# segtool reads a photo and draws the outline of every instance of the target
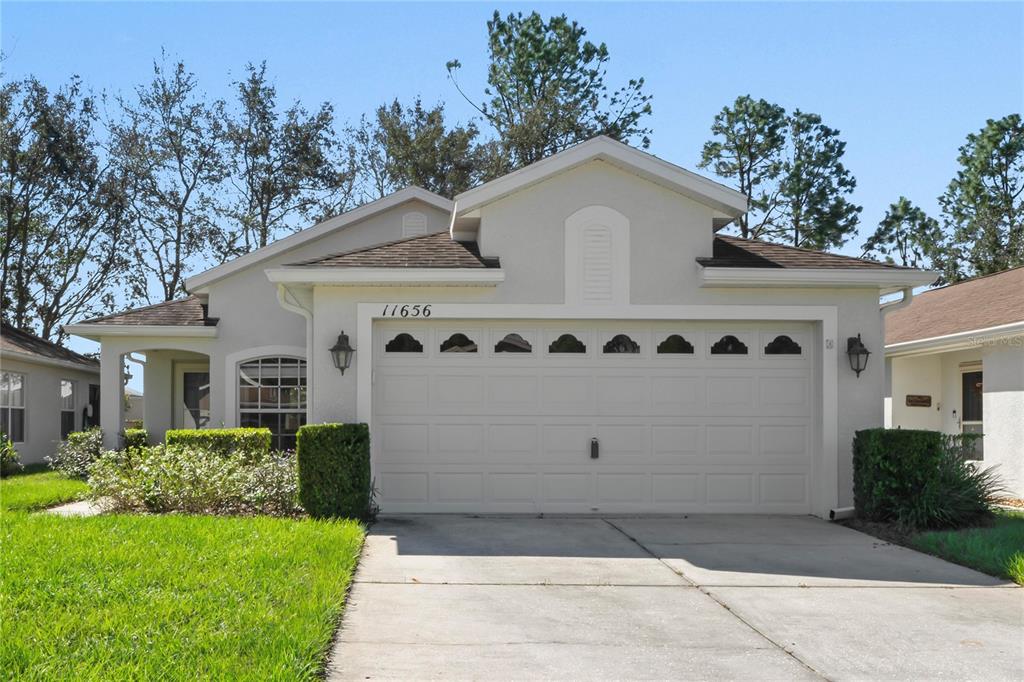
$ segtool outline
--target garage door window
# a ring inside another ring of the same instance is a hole
[[[724,336],[711,347],[711,354],[716,355],[744,355],[748,354],[748,347],[735,336],[731,335]]]
[[[563,334],[549,345],[549,353],[555,354],[566,353],[574,353],[581,354],[586,353],[586,345],[571,334]]]
[[[463,333],[456,333],[451,335],[448,339],[441,343],[440,348],[440,352],[445,353],[476,353],[478,350],[476,342]]]
[[[494,349],[495,353],[532,353],[532,345],[521,336],[515,333],[508,334],[495,345]]]
[[[306,364],[304,360],[284,357],[267,357],[244,362],[239,368],[239,424],[243,427],[264,427],[270,430],[273,437],[272,444],[276,449],[289,450],[295,448],[295,436],[299,427],[305,423],[306,395]]]
[[[385,352],[390,353],[423,353],[423,345],[411,335],[407,333],[400,333],[385,345]]]
[[[766,355],[800,355],[802,351],[801,346],[790,337],[786,335],[779,335],[765,346],[764,350]]]
[[[640,352],[639,344],[631,339],[627,334],[617,334],[603,346],[603,353],[608,354],[617,354],[622,353],[631,354],[635,354]]]
[[[683,337],[677,334],[672,334],[658,345],[657,350],[657,354],[694,354],[694,346]]]

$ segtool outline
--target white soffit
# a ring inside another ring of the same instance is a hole
[[[465,215],[483,206],[538,183],[551,176],[568,170],[593,160],[600,160],[655,183],[704,204],[729,217],[737,217],[747,211],[748,203],[745,195],[726,186],[605,136],[598,136],[547,158],[460,194],[455,199],[455,215]]]
[[[368,203],[276,241],[266,246],[193,276],[186,280],[186,289],[191,293],[202,293],[200,290],[218,280],[310,241],[326,236],[332,232],[368,218],[412,200],[418,200],[446,212],[452,211],[453,203],[447,199],[419,187],[411,186],[375,201]]]

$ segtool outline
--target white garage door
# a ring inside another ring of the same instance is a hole
[[[374,335],[373,424],[374,472],[384,512],[730,512],[809,513],[813,445],[817,436],[816,387],[811,326],[806,323],[543,321],[378,321]]]

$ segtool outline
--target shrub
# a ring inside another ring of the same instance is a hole
[[[225,428],[223,429],[187,429],[169,430],[166,434],[166,445],[182,445],[200,449],[210,453],[225,455],[239,453],[257,460],[271,451],[272,435],[268,428]]]
[[[58,448],[54,456],[45,458],[50,467],[72,478],[83,478],[87,476],[89,465],[99,457],[102,450],[103,435],[101,429],[97,427],[88,430],[70,433],[67,438]]]
[[[997,475],[990,469],[979,469],[964,458],[965,446],[964,439],[931,431],[900,429],[870,429],[857,432],[854,441],[854,500],[857,516],[870,521],[894,522],[911,529],[960,527],[977,523],[990,516],[989,503],[1002,490]]]
[[[23,469],[19,455],[15,448],[13,443],[6,434],[0,432],[0,477],[6,477]]]
[[[136,449],[148,446],[148,433],[144,429],[126,428],[124,432],[124,445],[125,449]]]
[[[294,515],[302,510],[298,505],[298,485],[295,458],[291,454],[267,453],[255,458],[249,453],[236,452],[214,456],[204,449],[181,445],[159,446],[105,452],[89,469],[90,496],[112,510],[222,514],[255,514]]]
[[[300,427],[297,437],[297,452],[300,501],[309,514],[316,517],[337,517],[364,518],[369,514],[371,493],[369,433],[367,424],[319,424]]]

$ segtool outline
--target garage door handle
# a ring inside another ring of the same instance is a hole
[[[590,446],[590,457],[593,459],[597,459],[599,456],[599,442],[597,438],[592,438]]]

